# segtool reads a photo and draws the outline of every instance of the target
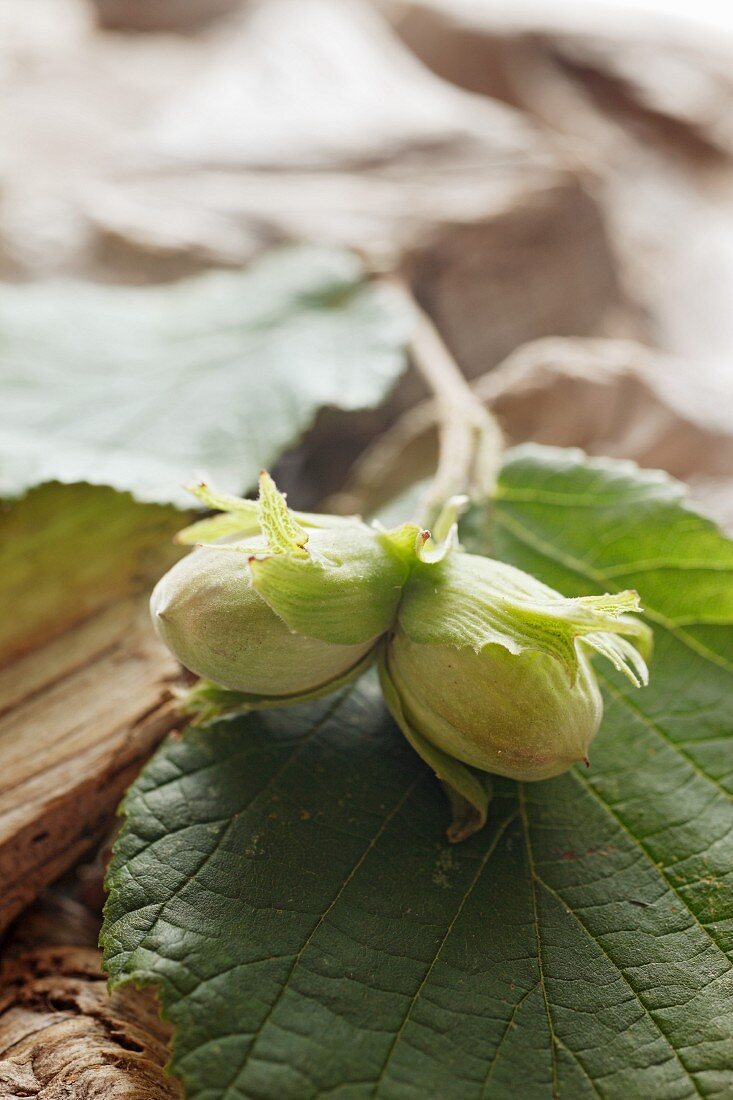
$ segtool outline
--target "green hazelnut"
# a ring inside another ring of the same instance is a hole
[[[214,544],[194,550],[160,580],[151,597],[151,614],[158,635],[185,667],[210,682],[188,696],[195,712],[197,701],[209,701],[217,688],[242,694],[242,700],[226,699],[226,706],[272,705],[277,699],[286,702],[329,690],[361,671],[378,638],[392,625],[409,567],[411,544],[352,518],[293,514],[267,473],[261,474],[258,502],[225,496],[200,486],[196,493],[206,503],[227,509],[223,515],[201,521],[179,535],[179,542],[203,540]]]
[[[380,675],[386,701],[407,739],[445,784],[455,814],[448,838],[459,840],[484,824],[489,795],[485,772],[531,782],[556,776],[578,761],[584,761],[602,720],[603,700],[589,658],[593,650],[607,658],[637,686],[648,681],[644,654],[650,650],[651,631],[627,612],[640,610],[635,591],[568,599],[515,567],[454,549],[433,561],[424,558],[416,563],[404,587],[396,624],[380,650]]]
[[[210,548],[196,549],[179,562],[158,582],[151,599],[151,613],[158,636],[187,669],[227,689],[260,696],[291,696],[312,691],[343,675],[360,661],[373,645],[373,640],[368,639],[359,644],[334,644],[293,632],[256,590],[246,556]]]
[[[566,671],[554,657],[527,649],[516,656],[500,645],[489,644],[481,650],[415,643],[400,629],[388,647],[388,669],[401,700],[406,718],[434,745],[471,767],[520,780],[541,780],[560,774],[575,762],[586,759],[590,743],[597,733],[602,715],[602,700],[591,665],[582,650],[578,656],[578,669],[574,684],[570,682]]]

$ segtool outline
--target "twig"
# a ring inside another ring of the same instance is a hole
[[[323,510],[346,514],[372,514],[417,483],[430,478],[430,485],[413,519],[429,527],[451,496],[467,494],[470,498],[488,500],[493,496],[503,453],[503,435],[496,419],[486,406],[482,397],[466,380],[431,319],[416,302],[409,288],[399,281],[400,291],[412,305],[415,321],[410,347],[413,363],[428,387],[431,395],[409,409],[367,448],[356,462],[346,487],[323,502]],[[433,432],[438,436],[434,447]]]
[[[433,322],[418,304],[414,303],[416,322],[411,344],[413,362],[435,398],[439,440],[439,455],[437,468],[424,502],[425,522],[431,524],[449,497],[464,494],[475,499],[489,499],[495,491],[503,446],[502,432],[496,419],[474,393],[453,358]]]

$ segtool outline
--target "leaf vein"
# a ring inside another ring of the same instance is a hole
[[[577,770],[572,769],[569,773],[581,786],[595,798],[598,802],[613,818],[632,843],[642,851],[652,865],[660,874],[670,889],[680,901],[695,923],[718,949],[725,960],[729,970],[733,968],[731,961],[725,949],[708,927],[700,919],[667,873],[665,868],[657,863],[641,838],[636,836],[623,819],[608,801],[602,797],[601,793]]]
[[[633,995],[634,1002],[638,1004],[643,1012],[644,1016],[648,1018],[668,1046],[694,1088],[697,1095],[704,1099],[704,1095],[701,1091],[690,1069],[685,1064],[680,1053],[674,1046],[662,1027],[631,982],[622,966],[614,960],[600,940],[596,938],[582,919],[575,908],[570,908],[559,892],[548,883],[538,874],[536,878],[539,885],[543,887],[575,920],[588,937],[599,949],[615,971],[622,979]]]
[[[461,899],[431,962],[411,999],[402,1022],[393,1039],[388,1050],[379,1076],[375,1082],[373,1096],[376,1097],[383,1083],[389,1066],[403,1032],[439,958],[467,902],[501,839],[517,816],[517,810],[504,820],[480,862],[476,871]]]
[[[552,544],[545,541],[516,520],[498,513],[495,518],[498,524],[508,530],[521,542],[542,554],[549,559],[588,581],[596,584],[602,589],[617,591],[609,582],[608,577],[603,572],[589,568],[571,555],[564,554]],[[687,632],[676,627],[674,623],[661,613],[646,605],[644,610],[645,616],[664,628],[682,644],[712,664],[733,673],[733,664],[692,637]]]
[[[409,785],[391,811],[383,819],[378,829],[341,885],[329,905],[319,917],[304,942],[295,955],[290,969],[284,980],[280,991],[259,1027],[257,1038],[247,1053],[243,1062],[236,1068],[234,1076],[223,1093],[221,1100],[226,1100],[232,1090],[239,1094],[238,1084],[247,1066],[255,1056],[255,1051],[264,1029],[289,987],[289,983],[298,964],[317,932],[322,926],[394,818],[429,772],[423,771]]]
[[[539,982],[543,997],[548,1027],[550,1046],[550,1056],[553,1098],[559,1098],[559,1088],[557,1068],[556,1045],[556,1036],[549,1001],[545,979],[537,900],[537,884],[539,880],[537,874],[531,844],[525,796],[525,783],[518,783],[518,795],[530,877],[530,883],[532,899],[532,911],[537,950],[537,959],[539,974]]]

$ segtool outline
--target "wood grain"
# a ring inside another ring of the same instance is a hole
[[[46,885],[73,863],[107,827],[120,796],[163,735],[177,723],[170,689],[179,674],[177,665],[156,641],[149,626],[146,606],[132,598],[104,609],[40,648],[10,664],[0,672],[0,864],[0,931]]]

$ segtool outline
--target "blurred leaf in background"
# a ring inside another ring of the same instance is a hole
[[[403,371],[410,313],[397,290],[367,281],[360,259],[348,251],[314,246],[293,246],[267,255],[247,270],[211,272],[172,284],[140,288],[64,283],[1,286],[0,292],[0,495],[11,498],[44,481],[89,482],[131,491],[138,500],[191,505],[181,483],[203,474],[235,491],[251,488],[261,467],[270,465],[309,428],[318,410],[327,405],[350,411],[379,405]]]
[[[190,1100],[230,1100],[237,1095],[302,1100],[323,1096],[500,1100],[520,1088],[522,1100],[558,1097],[723,1097],[730,1083],[733,1024],[732,923],[733,811],[730,761],[733,606],[730,600],[733,547],[709,521],[687,509],[680,484],[625,462],[586,458],[579,452],[533,447],[511,452],[503,470],[493,529],[493,553],[570,596],[637,586],[657,638],[650,688],[638,694],[617,674],[603,672],[606,714],[588,772],[581,766],[552,781],[525,785],[498,779],[487,828],[460,846],[445,843],[446,810],[438,784],[394,729],[372,680],[315,705],[214,723],[164,746],[133,787],[125,804],[126,820],[110,873],[104,944],[112,981],[156,982],[176,1031],[172,1068],[184,1080]]]

